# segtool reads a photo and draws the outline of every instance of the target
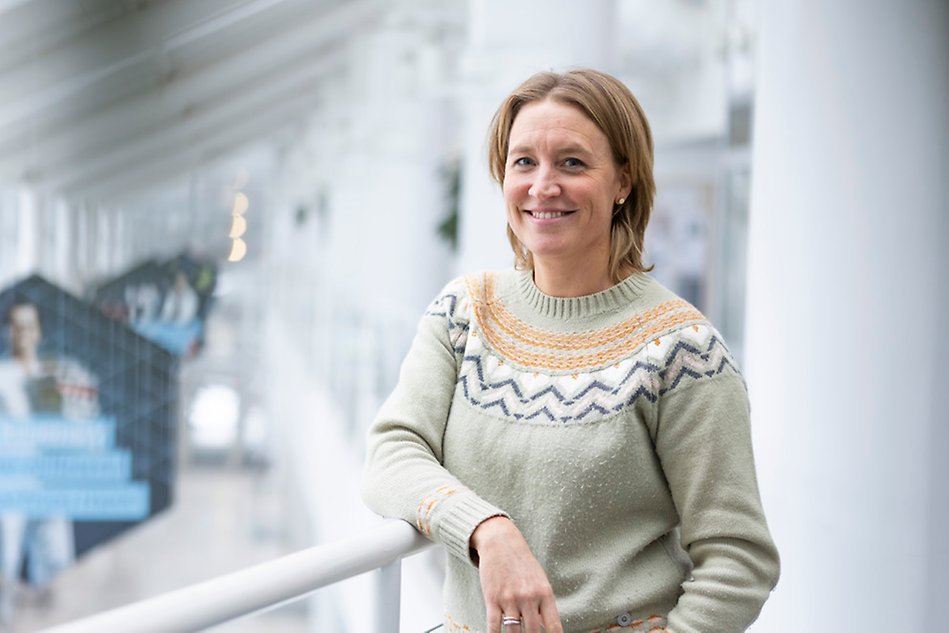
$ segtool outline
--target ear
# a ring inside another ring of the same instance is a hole
[[[617,194],[614,199],[621,198],[629,198],[632,190],[632,179],[629,172],[628,164],[622,166],[619,172],[619,187],[617,191]]]

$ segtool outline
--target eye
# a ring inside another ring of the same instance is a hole
[[[564,160],[563,165],[568,168],[579,168],[585,166],[585,165],[581,159],[571,157]]]
[[[520,158],[513,159],[511,163],[512,166],[525,167],[533,165],[533,161],[528,157],[518,157]]]

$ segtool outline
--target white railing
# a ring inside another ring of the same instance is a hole
[[[365,572],[377,570],[378,600],[373,631],[380,633],[398,633],[401,584],[401,560],[432,545],[405,521],[387,520],[378,528],[348,539],[314,547],[226,575],[99,614],[48,629],[45,633],[126,633],[133,631],[144,633],[173,633],[197,631],[298,599],[320,588]]]

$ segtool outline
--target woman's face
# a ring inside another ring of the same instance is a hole
[[[527,103],[518,113],[511,128],[503,189],[509,223],[515,235],[533,254],[535,267],[547,264],[575,264],[587,269],[591,261],[606,269],[609,259],[612,212],[617,199],[628,196],[630,189],[628,175],[616,166],[607,137],[585,114],[575,107],[549,100]]]
[[[35,307],[29,304],[22,304],[14,307],[10,313],[8,331],[12,354],[17,357],[34,355],[42,337],[38,313]]]

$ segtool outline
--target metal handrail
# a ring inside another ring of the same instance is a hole
[[[398,631],[399,611],[399,561],[432,545],[407,522],[387,519],[381,526],[354,537],[318,546],[92,616],[47,629],[45,633],[126,633],[130,631],[164,633],[198,631],[297,599],[327,585],[379,568],[383,570],[379,585],[391,595],[382,598],[389,606],[376,610],[380,619],[376,631]]]

